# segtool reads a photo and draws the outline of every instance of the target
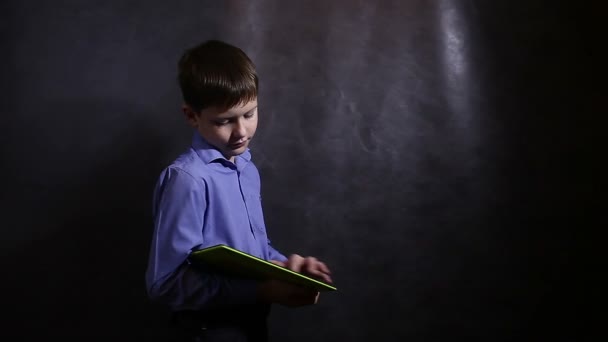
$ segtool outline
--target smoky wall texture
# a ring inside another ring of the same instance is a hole
[[[322,295],[319,305],[300,309],[274,308],[270,318],[272,339],[295,341],[445,341],[457,338],[499,341],[550,339],[583,341],[602,320],[591,313],[596,294],[587,265],[600,257],[592,236],[601,176],[594,165],[601,159],[597,110],[601,92],[597,84],[598,8],[529,2],[436,1],[367,2],[359,1],[224,1],[141,2],[7,1],[2,4],[2,176],[2,246],[4,278],[2,288],[8,314],[1,333],[24,340],[57,337],[97,340],[123,336],[166,341],[167,313],[147,301],[143,280],[151,232],[151,194],[158,173],[190,143],[190,132],[180,112],[181,100],[176,81],[176,62],[185,48],[207,39],[222,39],[241,47],[256,63],[260,77],[260,125],[252,146],[253,159],[260,170],[266,222],[273,244],[283,252],[318,256],[330,265],[339,292]]]

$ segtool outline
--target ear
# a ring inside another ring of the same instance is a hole
[[[199,115],[193,108],[186,104],[182,104],[182,110],[186,117],[187,122],[193,127],[196,128],[198,127]]]

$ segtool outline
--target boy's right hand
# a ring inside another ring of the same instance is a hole
[[[296,307],[315,304],[318,302],[319,292],[315,290],[273,279],[274,280],[269,280],[259,283],[257,290],[257,295],[260,300],[267,302],[280,304],[289,307]]]

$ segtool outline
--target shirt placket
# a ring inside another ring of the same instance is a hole
[[[241,171],[237,169],[236,173],[242,200],[243,200],[247,214],[247,217],[251,233],[253,237],[257,240],[257,237],[256,232],[253,225],[251,221],[251,216],[249,204],[247,200],[247,195],[242,184],[241,179]]]

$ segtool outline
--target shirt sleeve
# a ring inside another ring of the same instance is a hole
[[[165,304],[174,310],[202,310],[212,308],[255,303],[256,283],[251,280],[227,277],[203,271],[189,264],[187,259],[190,252],[203,244],[203,229],[206,206],[205,185],[202,179],[197,179],[180,168],[168,168],[162,173],[154,193],[154,230],[146,275],[146,283],[149,296],[152,300]]]
[[[287,261],[287,257],[286,257],[272,246],[270,240],[268,240],[268,260],[275,260],[284,262]]]

